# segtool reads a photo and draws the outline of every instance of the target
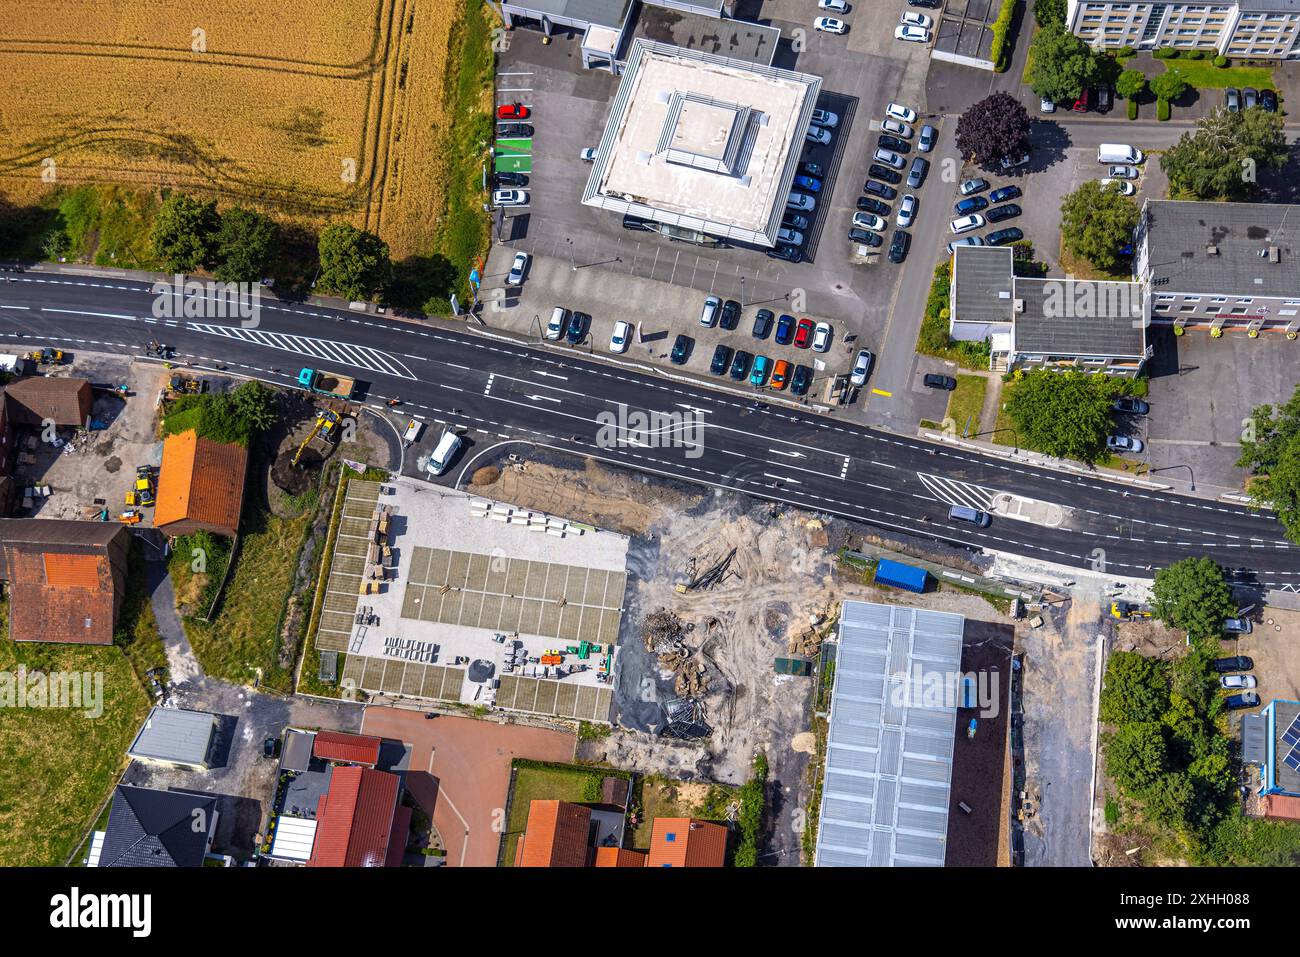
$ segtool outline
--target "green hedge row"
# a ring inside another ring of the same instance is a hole
[[[1003,72],[1007,69],[1006,54],[1005,48],[1007,35],[1010,29],[1016,5],[1016,0],[1002,0],[999,16],[992,26],[993,36],[991,50],[991,56],[997,72]]]

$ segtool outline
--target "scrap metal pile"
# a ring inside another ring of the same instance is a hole
[[[677,615],[662,608],[647,616],[643,623],[643,639],[647,650],[657,656],[660,669],[674,673],[674,690],[679,697],[691,698],[705,694],[709,684],[706,665],[696,651],[685,644],[684,636],[694,630],[694,624],[683,623]]]

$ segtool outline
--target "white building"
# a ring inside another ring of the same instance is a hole
[[[1091,45],[1100,48],[1132,47],[1138,49],[1169,47],[1182,50],[1203,50],[1240,59],[1300,59],[1300,0],[1239,0],[1233,3],[1198,3],[1114,2],[1110,0],[1069,0],[1066,19],[1068,29]]]

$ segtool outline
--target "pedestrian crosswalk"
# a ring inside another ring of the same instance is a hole
[[[938,499],[946,504],[967,506],[984,511],[991,510],[993,497],[997,494],[997,490],[969,483],[949,479],[926,473],[916,473],[924,486]]]
[[[276,333],[246,327],[199,323],[187,323],[187,330],[214,335],[290,352],[336,365],[412,380],[417,378],[402,361],[392,354],[365,346],[305,336]]]

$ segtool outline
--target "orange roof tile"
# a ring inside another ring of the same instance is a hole
[[[382,739],[377,737],[327,731],[321,731],[316,734],[313,744],[313,755],[322,760],[374,766],[378,763]]]
[[[716,823],[688,818],[655,818],[653,825],[651,844],[646,867],[722,867],[725,862],[728,833],[726,828]]]
[[[242,503],[248,455],[247,449],[235,444],[220,443],[198,437],[194,429],[167,437],[164,443],[154,519],[155,526],[161,528],[178,523],[191,523],[197,528],[205,528],[216,533],[231,536],[237,532]]]
[[[317,810],[317,829],[311,856],[307,863],[308,867],[366,867],[385,866],[391,855],[392,831],[404,816],[397,814],[400,779],[394,774],[353,766],[333,768],[328,792],[319,799]]]
[[[556,800],[533,800],[530,805],[527,829],[523,838],[524,848],[517,856],[517,865],[525,867],[583,867],[587,864],[590,809],[584,806]]]
[[[598,847],[596,851],[593,867],[645,867],[647,860],[647,852],[633,849],[610,847]]]
[[[1277,794],[1264,795],[1264,816],[1268,818],[1294,820],[1300,820],[1300,797]]]
[[[46,583],[53,587],[97,588],[100,583],[100,556],[51,553],[43,553]]]

